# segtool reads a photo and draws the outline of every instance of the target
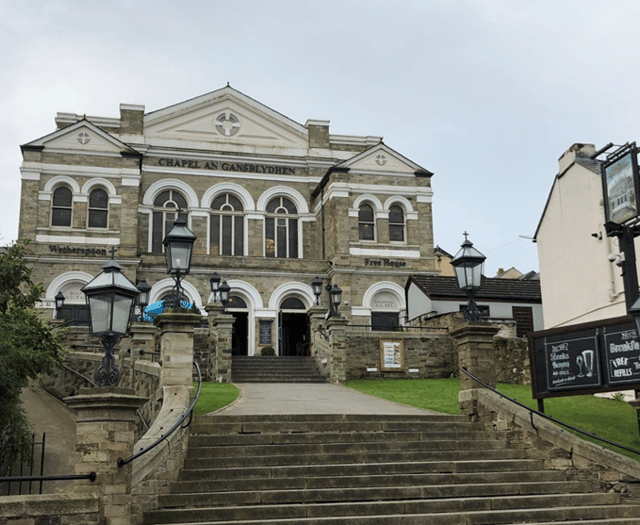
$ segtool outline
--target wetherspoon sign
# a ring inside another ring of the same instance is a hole
[[[632,316],[626,316],[607,320],[530,333],[529,344],[533,397],[538,399],[550,397],[587,394],[625,389],[640,389],[640,340]]]

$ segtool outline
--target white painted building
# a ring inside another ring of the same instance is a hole
[[[535,236],[538,251],[545,329],[626,315],[624,289],[620,268],[613,259],[619,254],[618,239],[607,237],[604,227],[605,222],[602,185],[599,162],[589,158],[597,149],[591,144],[575,144],[559,158],[559,171],[555,178]],[[636,251],[640,247],[636,239]]]

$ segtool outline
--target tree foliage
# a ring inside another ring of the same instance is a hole
[[[24,259],[28,252],[27,242],[13,244],[3,249],[0,254],[0,441],[19,443],[27,440],[29,433],[29,426],[20,402],[20,392],[30,381],[50,372],[62,362],[64,355],[61,344],[52,326],[38,315],[36,305],[44,293],[42,285],[33,283],[31,279],[32,270]]]

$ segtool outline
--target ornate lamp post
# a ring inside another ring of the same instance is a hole
[[[311,284],[313,291],[314,294],[316,298],[316,302],[315,305],[318,306],[320,305],[320,296],[322,292],[323,282],[323,280],[318,276],[317,275]]]
[[[140,293],[137,302],[140,308],[140,314],[138,320],[140,321],[144,321],[144,309],[148,306],[149,302],[150,292],[152,288],[147,282],[145,278],[141,278],[138,282],[136,286]]]
[[[227,305],[229,301],[231,288],[225,280],[219,287],[220,301],[223,307],[223,313],[227,313]]]
[[[210,284],[210,288],[213,295],[213,302],[216,303],[219,301],[219,293],[221,278],[218,273],[214,271],[213,275],[209,279]]]
[[[484,262],[486,258],[483,254],[478,251],[468,239],[468,233],[464,232],[465,240],[461,246],[461,248],[451,261],[451,265],[455,268],[459,288],[467,293],[469,300],[467,307],[463,312],[465,321],[480,321],[482,317],[481,313],[476,304],[474,298],[481,284],[481,280],[484,269]]]
[[[118,340],[127,333],[131,322],[135,300],[140,292],[136,287],[121,271],[121,267],[113,257],[115,249],[111,259],[102,267],[103,271],[90,282],[82,288],[89,306],[90,324],[90,333],[101,338],[105,351],[102,363],[94,373],[94,380],[98,386],[118,386],[122,374],[116,364],[113,349]]]
[[[190,270],[193,247],[197,236],[188,228],[184,217],[178,216],[173,226],[172,230],[168,233],[163,241],[165,248],[167,268],[167,273],[171,274],[176,283],[176,297],[174,307],[179,309],[180,305],[180,281],[188,274]]]
[[[56,319],[58,319],[60,311],[63,307],[64,306],[65,296],[61,293],[63,292],[59,291],[54,298],[55,301]]]

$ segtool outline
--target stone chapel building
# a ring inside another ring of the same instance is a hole
[[[64,316],[82,321],[87,312],[81,288],[99,273],[113,246],[124,273],[134,282],[144,277],[152,287],[150,303],[169,296],[175,283],[166,272],[162,243],[180,209],[197,237],[191,272],[183,282],[185,296],[205,314],[204,306],[212,299],[208,280],[215,270],[231,287],[230,311],[234,316],[233,354],[254,356],[265,346],[274,346],[278,355],[295,355],[296,344],[309,340],[307,310],[316,303],[310,283],[318,276],[344,290],[340,311],[353,324],[375,328],[404,324],[406,313],[404,286],[410,274],[435,272],[433,237],[431,173],[384,144],[381,137],[330,134],[328,121],[310,119],[303,125],[228,86],[213,92],[148,113],[141,105],[120,104],[120,118],[94,117],[58,112],[54,132],[22,146],[22,187],[19,239],[32,239],[34,280],[45,284],[46,296],[42,305],[55,315],[54,298],[59,291],[66,296]],[[321,304],[328,305],[328,293],[322,293]]]

